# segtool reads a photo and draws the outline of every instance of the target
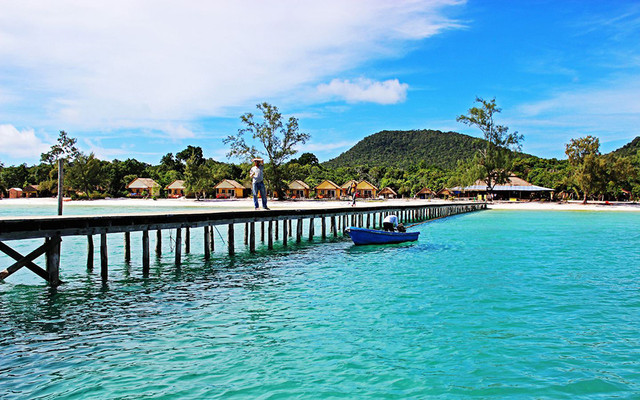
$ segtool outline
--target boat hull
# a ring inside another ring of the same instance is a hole
[[[419,232],[389,232],[355,227],[351,227],[346,230],[355,245],[388,244],[399,243],[418,240]]]

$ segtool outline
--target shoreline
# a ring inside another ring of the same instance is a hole
[[[193,199],[137,199],[119,198],[117,199],[91,200],[78,200],[70,201],[65,199],[63,207],[109,207],[113,206],[151,208],[216,208],[245,210],[254,208],[252,198],[225,200],[214,199],[197,201]],[[578,201],[573,202],[496,202],[488,204],[488,208],[493,210],[576,211],[613,211],[640,212],[640,203],[614,203],[592,202],[585,205]],[[286,201],[269,201],[268,206],[273,209],[326,208],[346,207],[351,201],[329,200],[290,200]],[[454,204],[461,201],[450,201],[438,199],[427,200],[413,199],[391,199],[387,200],[359,201],[356,204],[379,205],[400,205],[413,204],[417,205],[444,204]],[[46,206],[57,207],[57,198],[30,198],[8,199],[0,199],[0,207],[23,206]]]

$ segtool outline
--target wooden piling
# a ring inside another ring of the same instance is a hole
[[[87,269],[90,271],[94,270],[93,269],[94,257],[94,249],[93,236],[91,235],[87,235]]]
[[[335,216],[331,216],[331,230],[334,238],[338,237],[337,236],[336,218]]]
[[[247,222],[245,223],[244,236],[244,244],[245,246],[248,245],[248,239],[249,227],[249,223]]]
[[[303,220],[304,219],[300,218],[297,220],[296,233],[296,242],[299,243],[301,242],[303,230]]]
[[[265,241],[265,221],[261,221],[261,242],[264,243]]]
[[[150,261],[149,234],[149,230],[143,230],[142,235],[142,259],[143,271],[143,275],[147,276],[149,273],[150,265]]]
[[[129,263],[131,258],[131,247],[130,236],[130,232],[125,232],[124,237],[124,259],[126,263]]]
[[[204,226],[204,259],[209,261],[210,257],[211,249],[211,245],[210,241],[211,241],[210,231],[211,227],[209,226]]]
[[[255,224],[254,222],[250,222],[249,245],[250,251],[251,253],[255,253],[256,249],[255,242]]]
[[[283,223],[283,235],[282,233],[283,239],[283,246],[286,247],[287,247],[288,236],[288,220],[284,220]]]
[[[188,254],[190,253],[190,229],[191,228],[187,227],[185,229],[185,253]]]
[[[231,223],[228,226],[228,241],[227,239],[228,251],[229,255],[232,256],[235,254],[235,246],[234,229],[234,225],[235,224]]]
[[[176,230],[175,249],[175,265],[180,267],[181,263],[182,243],[182,232],[181,228],[177,228]]]
[[[162,233],[160,229],[159,229],[157,230],[156,231],[156,243],[155,252],[157,257],[160,257],[162,253]]]
[[[309,241],[312,241],[314,236],[314,218],[310,218],[309,221]]]
[[[326,239],[326,219],[323,215],[321,218],[321,235],[322,239]]]
[[[268,249],[273,249],[273,222],[274,221],[270,220],[268,222],[267,234],[268,238]]]
[[[44,242],[48,241],[50,246],[46,252],[46,272],[48,277],[48,281],[50,285],[55,286],[60,283],[59,275],[61,239],[60,236],[56,236],[48,238]]]
[[[107,237],[107,233],[100,233],[100,246],[101,268],[101,277],[104,282],[108,279],[108,258]]]

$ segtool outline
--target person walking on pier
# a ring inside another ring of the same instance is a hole
[[[259,158],[253,158],[254,165],[250,171],[250,176],[252,179],[252,189],[255,208],[256,210],[259,209],[258,198],[258,193],[260,193],[263,209],[268,210],[267,204],[267,200],[266,189],[263,178],[263,168],[264,170],[263,160]]]
[[[352,203],[351,205],[352,207],[356,205],[357,190],[357,186],[355,182],[352,182],[352,183],[349,189],[349,193],[351,194],[352,198]]]

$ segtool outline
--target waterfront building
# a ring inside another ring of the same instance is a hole
[[[127,189],[129,189],[131,193],[131,196],[142,196],[146,192],[150,196],[157,196],[160,194],[160,190],[161,186],[151,178],[137,178],[127,185]]]
[[[228,179],[224,179],[214,187],[215,191],[216,198],[246,198],[251,190],[234,180]]]
[[[387,199],[394,199],[398,197],[397,192],[396,192],[390,187],[384,187],[378,194],[379,196],[384,198]]]
[[[315,187],[316,194],[317,198],[322,199],[338,199],[341,195],[341,187],[329,180],[325,180]]]
[[[294,180],[288,185],[287,194],[291,198],[309,198],[310,194],[310,187],[304,182],[300,180]]]
[[[425,199],[432,198],[436,196],[436,193],[427,187],[425,187],[419,191],[416,195],[415,197],[421,199]]]
[[[168,192],[168,197],[173,198],[175,198],[184,197],[186,192],[185,184],[184,180],[176,180],[172,182],[172,183],[165,187],[165,188]]]
[[[358,197],[363,198],[376,198],[379,190],[376,186],[365,180],[363,180],[357,184],[356,189],[358,193]]]

